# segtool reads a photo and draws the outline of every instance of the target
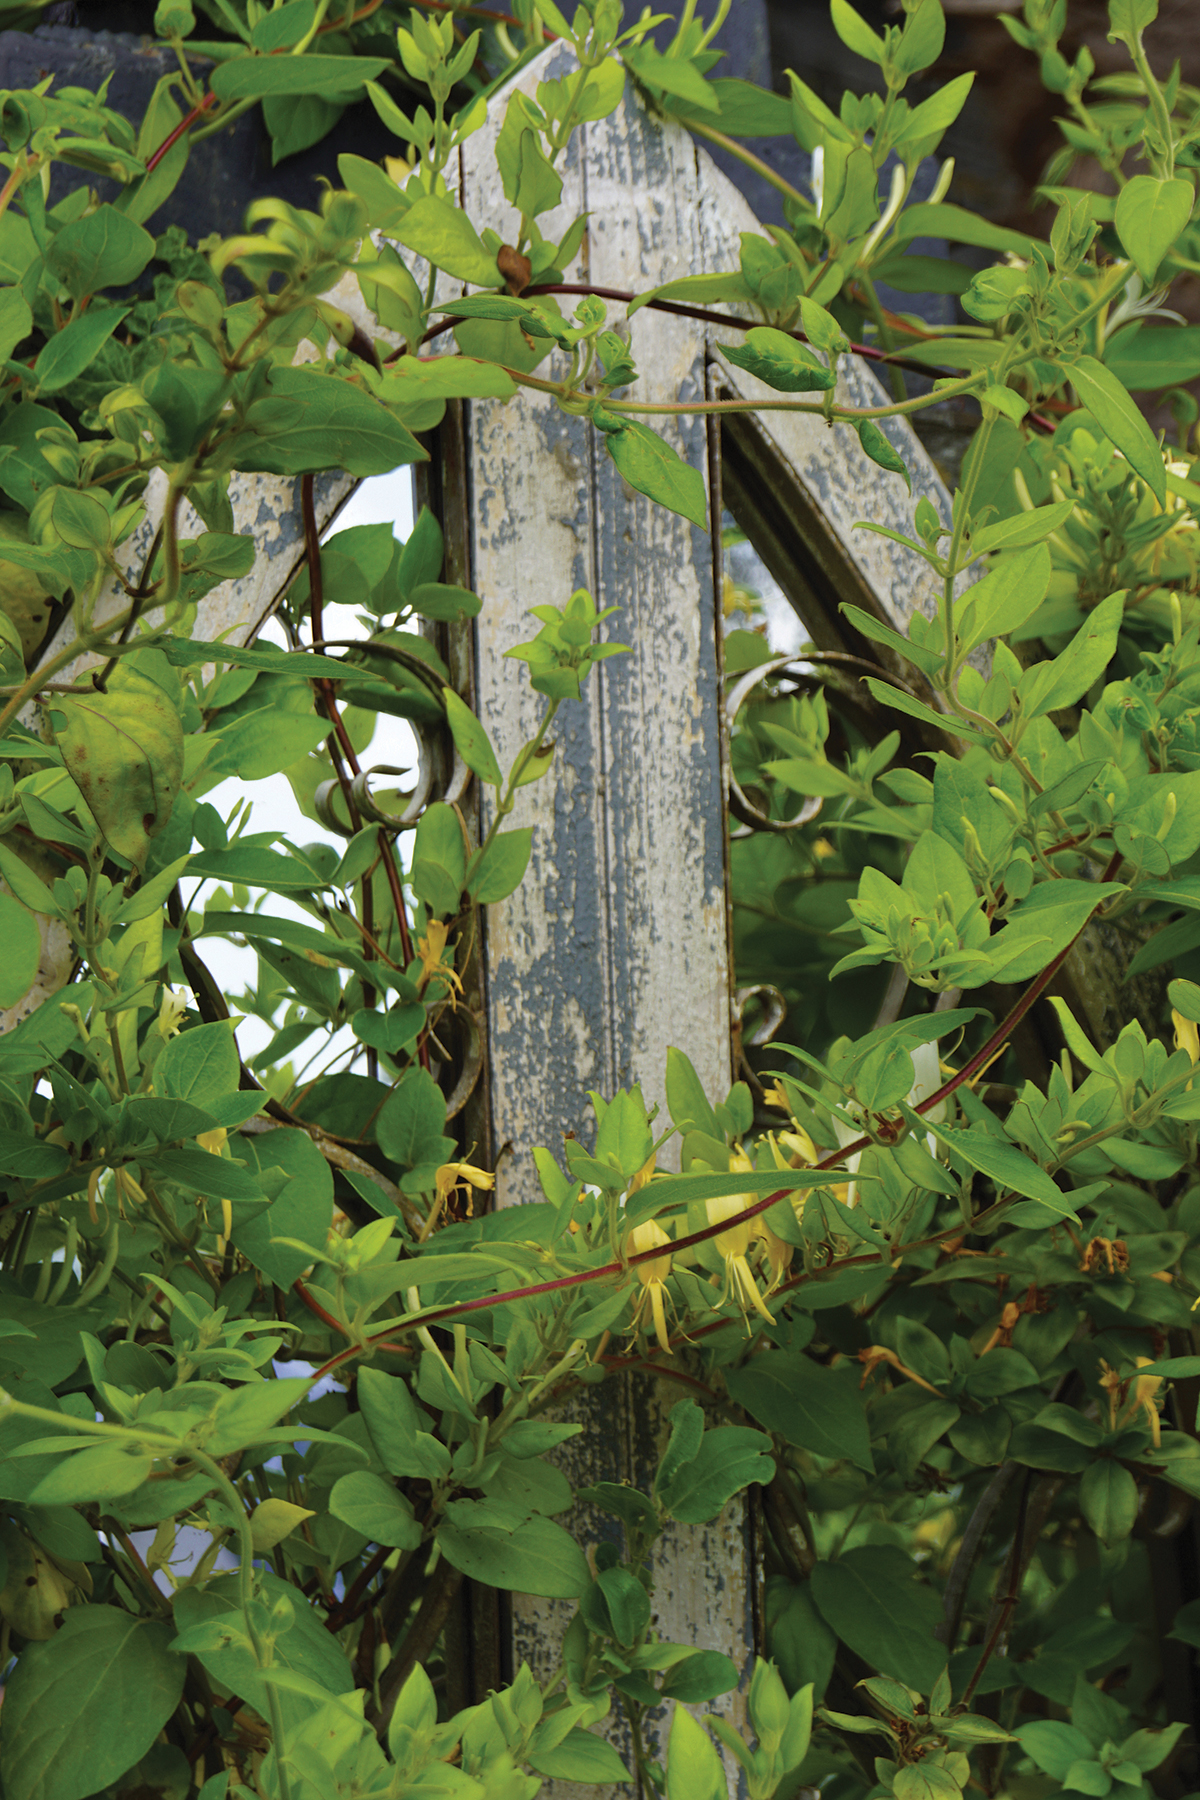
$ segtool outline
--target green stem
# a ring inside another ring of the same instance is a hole
[[[1175,146],[1171,116],[1161,89],[1151,68],[1143,46],[1141,32],[1138,31],[1131,42],[1126,39],[1132,58],[1145,87],[1150,109],[1163,141],[1162,178],[1169,181],[1174,178]]]
[[[702,137],[724,149],[765,180],[783,196],[793,200],[807,211],[811,210],[811,202],[767,164],[735,140],[724,133],[693,118],[688,119],[687,128],[693,135]]]
[[[857,279],[863,290],[878,334],[881,349],[890,356],[895,347],[893,335],[888,325],[873,282],[865,271],[860,271]],[[889,365],[888,370],[890,387],[897,402],[904,402],[908,397],[901,370],[893,365]]]
[[[4,733],[26,704],[40,692],[49,678],[82,655],[103,648],[111,648],[105,638],[92,639],[90,634],[84,633],[40,666],[8,700],[0,712],[0,736]],[[124,625],[129,615],[128,609],[108,622],[107,632],[119,631]]]
[[[944,400],[989,385],[995,376],[989,370],[940,385],[933,393],[886,406],[860,408],[837,406],[830,413],[825,403],[791,400],[692,401],[668,403],[641,403],[605,399],[604,406],[607,411],[624,414],[687,416],[732,414],[770,410],[798,412],[832,417],[836,421],[849,422],[909,414],[938,404]],[[553,394],[562,401],[575,401],[585,398],[565,390],[565,385],[534,377],[513,369],[505,369],[518,384]]]

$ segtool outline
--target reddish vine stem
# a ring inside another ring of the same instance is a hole
[[[302,1280],[298,1278],[293,1284],[294,1290],[304,1305],[309,1310],[331,1329],[342,1332],[342,1325],[309,1293]]]
[[[156,149],[146,163],[146,173],[150,174],[175,145],[216,100],[216,95],[209,91],[182,119],[179,123]]]
[[[760,322],[711,309],[651,298],[643,303],[649,309],[708,323],[728,326],[744,332],[753,328]],[[596,297],[613,300],[627,305],[637,297],[633,291],[581,283],[538,284],[525,289],[522,297],[559,294]],[[854,342],[849,345],[850,352],[865,360],[882,363],[932,378],[947,375],[949,371],[924,365],[870,345]],[[457,319],[449,318],[427,329],[420,341],[425,344],[453,329]],[[805,344],[809,341],[801,330],[785,330],[787,335]],[[384,359],[389,363],[396,361],[407,352],[402,345]]]
[[[615,1261],[549,1281],[453,1304],[423,1315],[419,1322],[426,1327],[520,1300],[534,1299],[623,1273],[626,1269],[662,1257],[661,1248],[636,1253],[622,1262]],[[1099,903],[1075,937],[1038,975],[984,1045],[963,1067],[913,1110],[923,1116],[960,1087],[991,1060],[1054,977],[1102,902]],[[729,1218],[707,1226],[672,1242],[671,1253],[686,1249],[739,1227],[788,1197],[794,1187],[786,1185]],[[396,1321],[361,1345],[353,1344],[327,1361],[314,1375],[314,1381],[367,1348],[402,1348],[387,1342],[400,1323]],[[818,1171],[833,1170],[847,1158],[873,1145],[874,1139],[865,1134],[818,1161],[812,1168]],[[879,1252],[841,1261],[838,1268],[879,1260]],[[1120,866],[1123,857],[1115,853],[1101,879],[1109,881]],[[790,1289],[810,1279],[818,1272],[805,1272],[782,1285]],[[419,1259],[414,1266],[415,1285],[419,1285]]]

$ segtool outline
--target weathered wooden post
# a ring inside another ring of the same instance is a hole
[[[675,415],[664,430],[680,454],[703,473],[711,491],[711,534],[659,509],[626,487],[589,425],[526,389],[508,404],[473,403],[443,440],[443,487],[466,538],[459,572],[483,598],[474,638],[474,702],[506,766],[535,731],[540,702],[505,651],[533,633],[526,609],[586,585],[600,607],[618,606],[610,634],[634,653],[602,662],[589,677],[582,705],[562,709],[553,778],[523,791],[515,822],[536,825],[531,871],[513,899],[487,910],[482,976],[488,1050],[481,1117],[489,1116],[500,1206],[541,1199],[531,1149],[589,1129],[588,1093],[640,1083],[648,1101],[662,1103],[667,1046],[685,1048],[711,1097],[722,1097],[732,1082],[720,622],[721,430],[703,415]],[[651,119],[630,89],[612,117],[582,128],[566,162],[562,208],[543,224],[548,236],[584,211],[590,223],[572,279],[602,289],[642,291],[686,273],[738,266],[738,232],[761,230],[742,197],[682,129]],[[778,413],[764,429],[794,488],[776,497],[809,514],[841,593],[893,624],[932,600],[923,563],[890,543],[852,530],[861,516],[911,529],[911,503],[899,482],[866,460],[852,431]],[[759,1594],[753,1511],[735,1503],[711,1526],[674,1529],[661,1542],[654,1599],[663,1637],[727,1652],[748,1673],[756,1644]],[[581,1398],[578,1479],[648,1482],[661,1449],[664,1412],[685,1390],[610,1379]],[[754,384],[718,356],[731,330],[644,309],[633,322],[632,345],[646,400],[703,399],[716,384],[749,397]],[[515,1596],[496,1675],[526,1659],[543,1674],[554,1667],[570,1605]],[[502,96],[487,127],[462,148],[462,203],[511,239],[518,224],[501,191],[492,148],[504,111]],[[914,472],[914,489],[949,505],[934,468],[907,426],[891,425]],[[574,66],[566,52],[550,48],[516,80],[524,92]],[[866,366],[851,363],[845,380],[860,403],[883,395]]]

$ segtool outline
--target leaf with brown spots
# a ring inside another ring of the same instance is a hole
[[[183,737],[176,675],[160,651],[135,651],[115,667],[106,692],[74,697],[56,697],[51,712],[58,747],[109,845],[140,868],[144,866],[151,839],[166,827],[183,772]]]

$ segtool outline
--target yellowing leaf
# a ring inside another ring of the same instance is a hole
[[[109,845],[141,869],[152,839],[166,827],[183,772],[183,737],[175,678],[164,658],[158,652],[141,652],[116,666],[105,693],[55,697],[52,710],[58,747]]]
[[[256,1551],[265,1552],[271,1550],[307,1518],[315,1516],[313,1511],[278,1498],[269,1498],[259,1503],[251,1517],[252,1544]]]

